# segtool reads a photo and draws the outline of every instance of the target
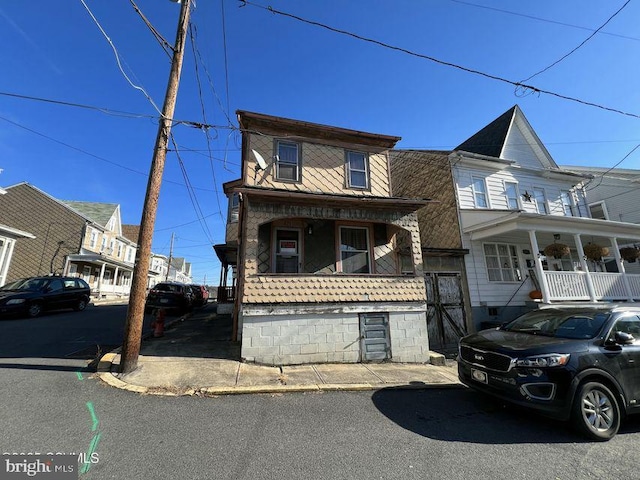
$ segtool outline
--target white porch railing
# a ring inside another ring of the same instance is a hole
[[[549,300],[553,301],[562,300],[589,300],[590,298],[584,271],[583,272],[544,271],[549,289],[550,296]]]
[[[105,295],[116,295],[120,296],[124,295],[128,295],[130,291],[130,286],[117,285],[105,284],[103,283],[100,288],[99,294],[102,296]],[[98,294],[97,288],[91,290]]]
[[[566,272],[544,271],[549,289],[549,300],[553,301],[574,300],[590,300],[586,276],[590,276],[593,286],[596,300],[627,300],[631,294],[632,299],[640,300],[640,275],[635,275],[615,273],[593,272]],[[626,277],[630,292],[627,291],[624,277]]]

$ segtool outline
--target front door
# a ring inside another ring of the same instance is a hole
[[[466,334],[466,324],[461,277],[459,273],[438,273],[434,272],[425,274],[427,293],[427,324],[430,349],[443,354],[452,354],[456,352],[459,339]]]
[[[388,315],[383,313],[372,313],[368,314],[360,314],[360,353],[362,362],[379,361],[383,361],[391,358],[391,350]]]

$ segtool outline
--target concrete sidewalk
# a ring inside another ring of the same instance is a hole
[[[174,318],[161,338],[148,338],[143,341],[137,369],[126,375],[118,374],[120,355],[116,351],[103,356],[99,363],[98,374],[101,379],[111,386],[143,394],[174,395],[208,395],[351,390],[373,390],[388,387],[421,388],[461,386],[457,378],[456,362],[448,360],[442,367],[430,364],[371,363],[363,364],[316,364],[278,367],[239,362],[240,344],[230,341],[231,336],[229,319],[215,314],[215,305],[210,305],[183,318]]]

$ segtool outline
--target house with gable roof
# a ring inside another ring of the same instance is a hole
[[[92,286],[92,292],[98,296],[119,295],[128,295],[136,252],[136,243],[122,235],[119,205],[88,202],[60,201],[32,185],[24,182],[5,188],[6,194],[0,196],[0,223],[9,224],[22,231],[29,232],[34,238],[28,242],[16,242],[12,261],[7,270],[4,281],[6,282],[25,277],[53,274],[80,276]]]
[[[443,167],[451,170],[451,179],[439,185],[427,183],[412,195],[430,196],[436,188],[449,188],[456,197],[461,246],[465,250],[464,263],[472,321],[467,325],[473,330],[492,324],[499,324],[540,305],[570,302],[600,302],[640,300],[640,276],[627,272],[618,246],[640,242],[640,229],[637,224],[595,216],[586,196],[585,185],[594,177],[589,173],[572,171],[558,166],[518,106],[514,106],[451,151],[430,153],[428,161],[422,161],[421,175],[433,175]],[[430,227],[421,223],[421,230]]]

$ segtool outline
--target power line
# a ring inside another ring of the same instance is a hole
[[[577,46],[569,52],[548,66],[534,74],[521,81],[521,83],[526,82],[550,69],[568,57],[575,52],[584,45],[600,31],[619,13],[629,4],[631,0],[627,0],[623,5],[589,36]]]
[[[56,143],[96,159],[123,169],[143,176],[148,177],[148,173],[133,169],[129,167],[110,160],[64,142],[35,130],[2,116],[0,116],[0,120],[3,120],[17,127]],[[164,181],[168,183],[183,186],[185,185],[181,183],[169,180]],[[193,187],[194,189],[206,191],[217,191],[215,190],[207,189],[199,187]]]
[[[481,71],[438,59],[433,57],[415,52],[402,47],[398,47],[344,30],[340,29],[318,22],[306,19],[293,14],[277,10],[270,6],[266,7],[251,2],[247,0],[239,0],[243,5],[249,5],[258,8],[311,25],[315,26],[385,48],[403,53],[466,72],[504,83],[530,91],[534,93],[550,95],[555,97],[627,116],[636,118],[640,118],[640,115],[588,101],[542,89]]]
[[[532,19],[538,21],[559,25],[567,27],[589,31],[595,31],[591,28],[585,27],[534,16],[511,11],[488,6],[482,5],[460,0],[448,0],[451,2],[484,9],[495,11],[506,14],[516,16]],[[607,35],[631,40],[640,41],[640,38],[608,32],[601,31],[597,32],[603,35]]]
[[[121,64],[120,55],[116,47],[99,22],[85,2],[84,0],[80,0],[83,5],[103,35],[110,45],[114,53],[118,67],[119,67],[120,71],[130,85],[135,89],[141,91],[157,112],[162,116],[162,113],[153,100],[143,87],[134,84],[125,72]]]
[[[134,9],[138,14],[154,36],[165,52],[169,58],[171,60],[174,49],[172,45],[163,37],[145,16],[137,5],[134,0],[129,0]]]

